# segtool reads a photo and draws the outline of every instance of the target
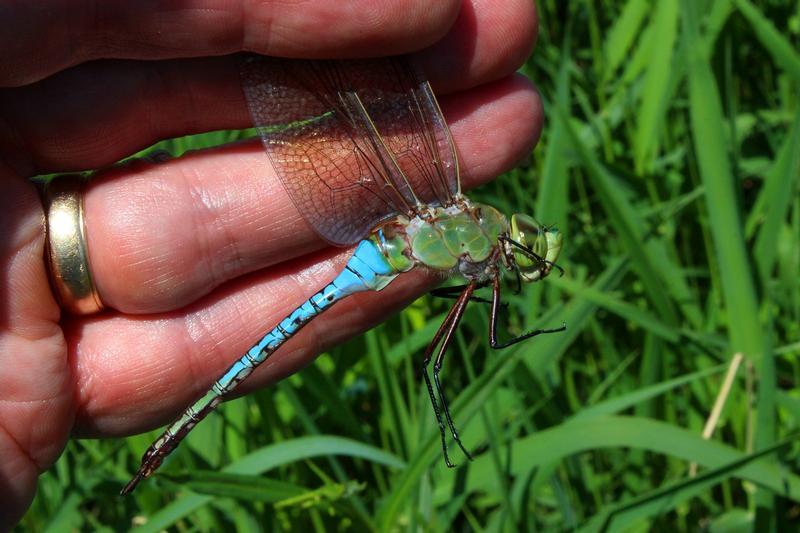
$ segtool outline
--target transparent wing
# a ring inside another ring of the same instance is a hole
[[[361,239],[382,219],[398,213],[414,214],[422,204],[448,204],[460,190],[456,152],[448,128],[429,85],[404,58],[344,61],[316,61],[279,59],[260,56],[246,56],[242,65],[243,88],[254,123],[273,166],[294,203],[321,236],[333,244],[348,245]]]

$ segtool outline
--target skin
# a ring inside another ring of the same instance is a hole
[[[297,9],[287,9],[287,2],[153,1],[143,11],[136,2],[106,1],[73,2],[54,0],[41,10],[36,2],[17,2],[3,8],[4,31],[0,33],[0,291],[0,492],[0,531],[19,521],[34,496],[38,476],[55,462],[70,437],[118,437],[148,430],[170,421],[259,336],[338,272],[350,252],[325,246],[294,208],[255,141],[223,146],[158,163],[142,161],[99,172],[85,192],[86,223],[93,273],[107,310],[98,316],[74,317],[61,312],[50,290],[44,260],[43,212],[37,191],[28,178],[40,174],[102,168],[163,138],[249,125],[234,61],[221,56],[241,50],[292,57],[330,57],[380,55],[416,51],[440,99],[460,152],[465,189],[487,182],[525,156],[538,138],[542,120],[541,103],[533,86],[514,71],[532,51],[536,33],[536,15],[529,0],[423,0],[298,2]],[[337,305],[337,312],[319,317],[250,377],[242,392],[273,383],[305,365],[324,349],[363,332],[430,288],[433,278],[420,271],[403,276],[380,294],[361,294]]]

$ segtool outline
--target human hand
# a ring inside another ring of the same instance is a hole
[[[268,165],[259,142],[218,147],[157,164],[142,161],[100,172],[84,190],[88,246],[94,280],[107,310],[91,317],[62,314],[50,290],[44,259],[43,209],[29,176],[104,167],[161,139],[193,133],[250,126],[234,57],[215,57],[243,50],[278,56],[329,57],[390,55],[425,48],[418,57],[438,95],[458,146],[465,186],[477,186],[507,169],[528,152],[541,127],[541,105],[530,83],[513,72],[528,55],[535,37],[535,15],[528,0],[450,2],[315,2],[289,12],[284,2],[202,4],[203,8],[163,1],[147,3],[100,2],[86,13],[63,1],[43,10],[24,4],[4,10],[5,30],[0,40],[0,184],[0,262],[4,311],[0,316],[0,530],[18,521],[33,498],[38,475],[55,462],[69,436],[122,436],[150,429],[171,420],[257,338],[338,273],[348,254],[326,247],[296,210]],[[371,327],[427,289],[429,280],[422,274],[403,275],[380,294],[358,294],[338,304],[336,313],[319,316],[251,376],[242,390],[263,386],[297,370],[323,350]]]

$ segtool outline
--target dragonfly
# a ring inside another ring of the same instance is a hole
[[[445,463],[452,468],[446,443],[448,431],[468,459],[472,459],[459,437],[438,377],[445,354],[470,300],[490,304],[489,344],[499,350],[543,333],[563,331],[565,327],[533,330],[505,341],[498,340],[497,328],[501,302],[501,275],[514,274],[518,293],[523,282],[538,282],[556,269],[563,237],[556,228],[541,225],[528,215],[514,214],[508,219],[492,206],[470,201],[461,191],[457,150],[441,110],[427,79],[408,57],[355,60],[292,60],[250,55],[242,59],[241,76],[243,92],[256,129],[270,161],[296,208],[324,240],[337,246],[356,248],[341,272],[276,325],[227,369],[202,397],[184,411],[144,453],[140,468],[120,493],[128,494],[145,478],[151,475],[196,425],[261,364],[310,321],[342,299],[363,291],[380,291],[400,275],[418,267],[461,279],[463,284],[439,289],[436,295],[456,299],[423,355],[422,371],[439,430]],[[476,296],[476,290],[491,286],[491,300]],[[428,367],[433,360],[432,383]]]

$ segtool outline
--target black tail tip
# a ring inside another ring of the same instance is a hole
[[[143,478],[142,474],[137,473],[122,489],[120,492],[120,496],[125,496],[133,492],[138,484]]]

